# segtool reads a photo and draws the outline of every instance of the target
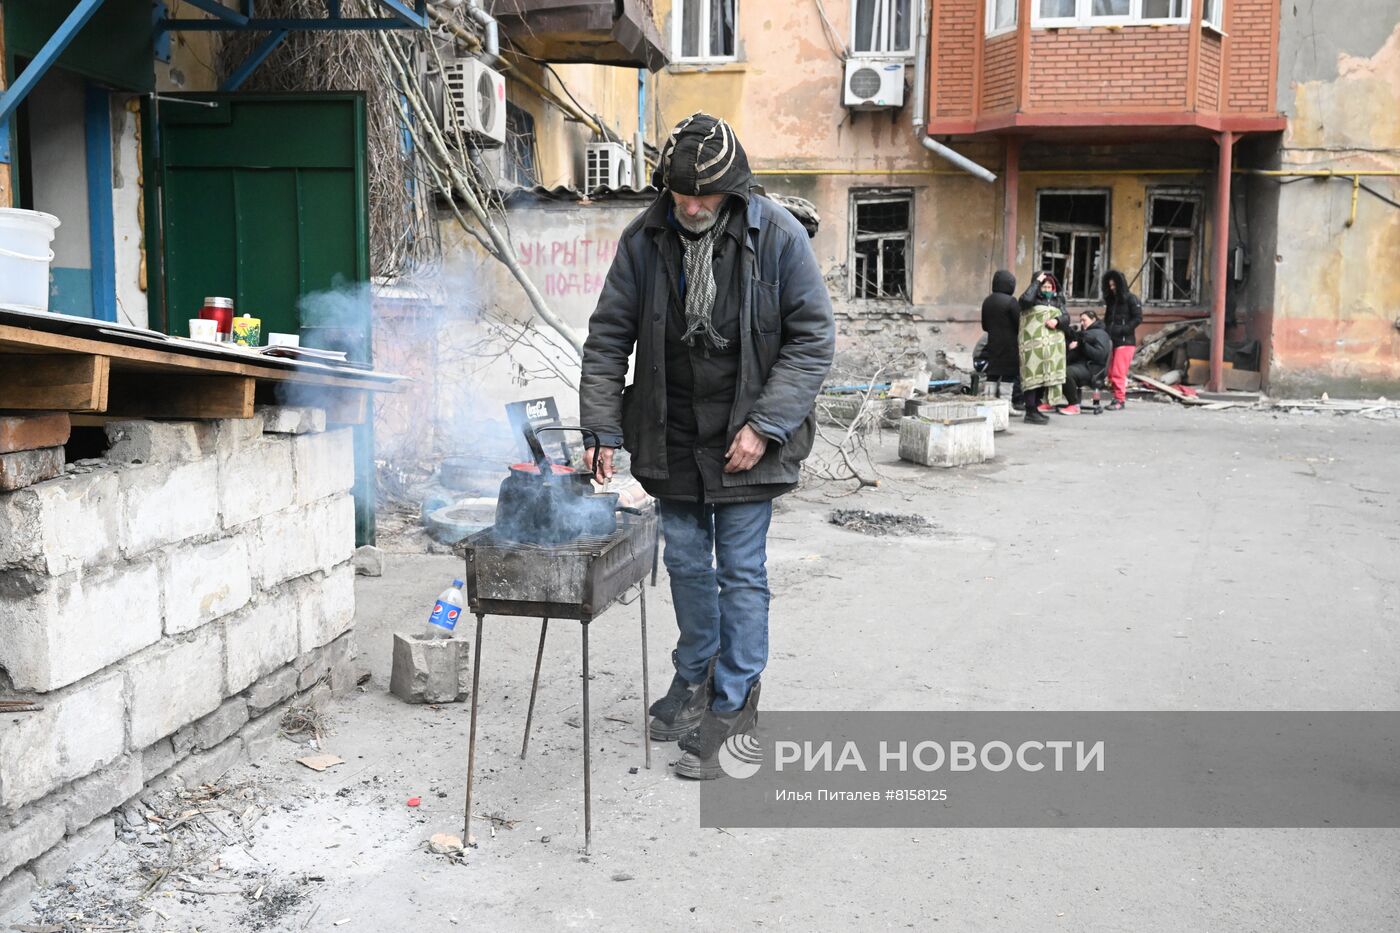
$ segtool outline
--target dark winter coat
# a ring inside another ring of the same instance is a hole
[[[983,302],[981,310],[981,323],[987,338],[982,357],[986,362],[986,373],[989,377],[1013,380],[1017,378],[1019,371],[1018,342],[1020,308],[1015,297],[1015,276],[1007,270],[998,270],[993,276],[992,291]]]
[[[1019,298],[1018,311],[1018,334],[1019,332],[1019,312],[1043,304],[1047,304],[1060,308],[1060,313],[1057,319],[1057,329],[1062,334],[1068,334],[1071,321],[1067,311],[1063,292],[1057,288],[1054,299],[1047,301],[1039,296],[1039,285],[1033,278],[1031,283]]]
[[[743,247],[738,258],[738,378],[728,415],[725,447],[746,423],[770,440],[765,456],[748,472],[721,475],[722,486],[729,488],[795,483],[815,436],[814,402],[833,359],[835,327],[829,295],[804,228],[783,208],[762,195],[751,194],[745,211]],[[673,302],[673,286],[663,261],[664,238],[677,236],[667,223],[656,223],[669,209],[670,193],[663,191],[654,205],[631,222],[621,235],[618,250],[591,320],[583,355],[580,394],[581,423],[599,434],[603,445],[625,446],[632,455],[632,471],[640,480],[666,480],[670,475],[667,444],[667,319]],[[634,346],[636,351],[633,385],[624,386]]]
[[[1069,363],[1082,362],[1088,364],[1091,374],[1096,380],[1102,378],[1106,373],[1112,349],[1111,337],[1102,321],[1095,321],[1088,329],[1069,334],[1070,342],[1078,342],[1078,346],[1069,352]]]
[[[1136,345],[1135,330],[1144,321],[1141,301],[1130,292],[1125,277],[1118,270],[1111,270],[1103,276],[1101,286],[1102,296],[1105,303],[1105,315],[1104,320],[1114,348]],[[1109,287],[1110,280],[1116,284],[1116,293],[1111,293]]]

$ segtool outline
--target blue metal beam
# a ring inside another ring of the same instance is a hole
[[[0,98],[0,123],[7,122],[23,100],[68,46],[76,35],[98,10],[105,0],[80,0],[73,10]]]
[[[378,0],[382,5],[387,7],[409,26],[416,28],[427,28],[426,0],[416,0],[416,11],[408,8],[401,0]]]
[[[283,29],[270,33],[228,77],[220,87],[220,92],[232,92],[238,90],[247,79],[288,35],[288,30]]]
[[[217,0],[185,0],[191,5],[227,23],[237,26],[247,26],[251,17],[224,6]]]

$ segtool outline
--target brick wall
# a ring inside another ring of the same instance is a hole
[[[46,878],[44,853],[112,832],[111,813],[155,780],[194,784],[213,779],[276,735],[283,708],[298,692],[310,689],[347,660],[354,605],[352,554],[354,544],[353,453],[350,429],[326,431],[323,411],[276,408],[242,421],[108,423],[109,450],[103,459],[69,464],[65,475],[0,494],[0,681],[7,696],[32,699],[42,710],[9,714],[0,721],[0,890],[20,890]]]
[[[1214,112],[1219,110],[1222,60],[1222,41],[1218,34],[1205,29],[1201,39],[1197,83],[1197,110]]]
[[[936,117],[967,117],[973,114],[975,47],[982,39],[982,22],[979,16],[980,4],[977,0],[946,0],[935,6],[936,45],[932,51],[934,60],[933,75],[934,84],[933,97],[935,104],[931,114]]]
[[[1028,111],[1050,112],[1187,109],[1188,26],[1149,29],[1110,30],[1105,28],[1041,30],[1032,32]]]
[[[1013,32],[986,40],[983,63],[983,82],[980,106],[982,111],[990,113],[1008,112],[1015,110],[1020,73],[1018,65],[1018,36]]]
[[[1225,6],[1227,17],[1226,31],[1230,34],[1230,53],[1228,83],[1228,109],[1232,111],[1257,113],[1268,112],[1274,75],[1271,67],[1277,39],[1272,28],[1272,18],[1277,6],[1277,0],[1233,0]]]

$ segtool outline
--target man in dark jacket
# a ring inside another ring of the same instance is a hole
[[[1109,406],[1109,410],[1121,410],[1125,407],[1127,377],[1136,348],[1135,330],[1143,321],[1142,305],[1138,298],[1130,292],[1124,275],[1116,269],[1110,269],[1102,278],[1102,291],[1105,304],[1105,322],[1113,347],[1108,376],[1112,389],[1114,400]]]
[[[744,151],[726,122],[699,112],[676,126],[663,148],[652,183],[661,191],[656,201],[625,229],[590,325],[583,356],[580,389],[581,423],[600,435],[602,474],[611,476],[613,448],[623,446],[632,454],[632,472],[658,502],[679,632],[671,688],[651,709],[650,735],[659,740],[678,739],[683,753],[676,772],[694,778],[719,778],[718,749],[727,737],[750,730],[756,718],[760,680],[769,653],[766,542],[774,498],[794,488],[815,435],[814,402],[833,359],[834,323],[829,296],[805,229],[783,208],[756,192]],[[635,346],[634,383],[623,389]]]
[[[1080,313],[1078,328],[1068,333],[1068,362],[1064,392],[1068,404],[1059,409],[1061,414],[1076,415],[1080,413],[1081,389],[1087,385],[1093,386],[1104,378],[1111,354],[1111,338],[1095,311],[1086,310]]]
[[[999,270],[994,273],[991,292],[981,306],[981,323],[986,336],[986,343],[981,355],[985,365],[984,373],[987,381],[1012,381],[1012,405],[1020,406],[1020,366],[1018,352],[1018,337],[1020,322],[1020,308],[1015,296],[1016,278],[1009,270]]]

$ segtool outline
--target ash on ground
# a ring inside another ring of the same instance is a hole
[[[878,536],[931,534],[937,527],[932,521],[921,515],[878,512],[862,509],[837,509],[828,514],[828,521],[833,525],[864,534]]]

